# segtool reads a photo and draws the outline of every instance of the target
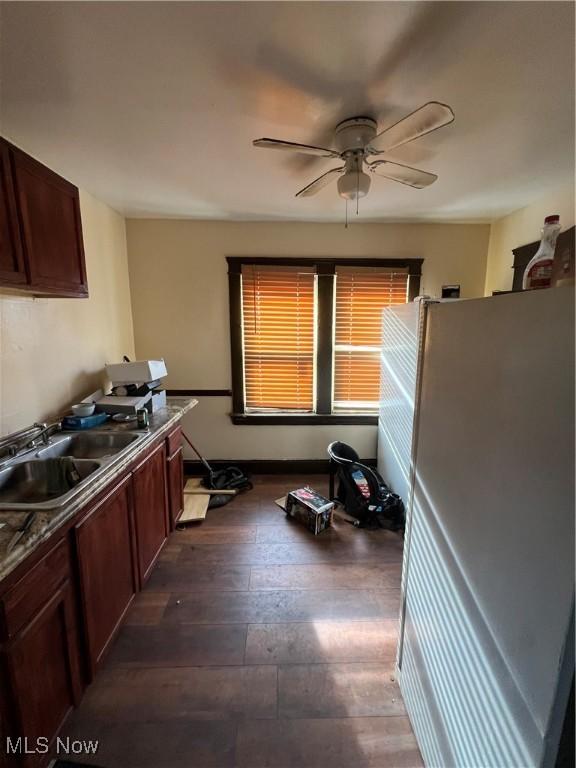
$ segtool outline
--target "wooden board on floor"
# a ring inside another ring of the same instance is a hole
[[[184,509],[180,517],[177,522],[178,525],[205,519],[211,495],[198,493],[194,494],[184,493]]]

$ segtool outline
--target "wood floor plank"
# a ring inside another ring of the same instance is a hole
[[[185,592],[187,591],[196,592],[204,590],[231,591],[248,589],[250,577],[250,567],[238,565],[226,566],[217,566],[197,565],[193,563],[180,563],[159,561],[156,566],[146,586],[146,591],[158,591],[162,592],[173,591]]]
[[[259,566],[251,567],[250,590],[307,589],[394,589],[399,584],[401,572],[401,563],[387,563],[379,565],[342,564],[322,564]]]
[[[90,687],[82,704],[83,716],[86,720],[113,723],[117,722],[132,723],[147,720],[158,722],[181,718],[192,720],[206,720],[236,718],[277,718],[277,669],[272,666],[231,666],[219,667],[117,669],[105,669]]]
[[[179,560],[182,549],[181,545],[168,542],[163,548],[160,553],[158,557],[158,562],[176,562]]]
[[[293,519],[284,517],[283,519],[274,518],[270,524],[257,526],[257,534],[256,539],[258,542],[271,543],[280,543],[284,542],[295,543],[304,543],[309,542],[312,538],[319,546],[327,542],[344,541],[348,540],[347,532],[334,525],[315,536],[307,529],[302,525]]]
[[[154,625],[159,623],[170,598],[170,593],[152,592],[140,592],[135,598],[132,603],[125,619],[125,626],[150,625]]]
[[[423,768],[423,764],[409,721],[407,717],[357,718],[257,721],[246,721],[239,725],[237,748],[236,768]]]
[[[245,625],[238,624],[233,626],[191,624],[179,627],[177,632],[168,624],[152,626],[124,626],[115,641],[106,659],[106,667],[170,667],[204,665],[237,665],[243,663],[247,629]]]
[[[366,717],[400,715],[406,714],[399,687],[395,679],[394,660],[384,663],[311,664],[280,666],[278,682],[279,690],[279,717],[290,718],[346,717]]]
[[[274,505],[268,509],[261,509],[258,502],[258,506],[246,504],[242,506],[236,499],[230,503],[229,508],[220,508],[209,510],[202,527],[218,527],[223,526],[230,527],[236,525],[244,526],[265,525],[276,525],[281,523],[285,517],[285,513],[278,507]]]
[[[181,545],[188,542],[234,544],[255,542],[257,531],[256,526],[223,524],[219,526],[210,527],[203,523],[202,524],[190,526],[184,529],[176,531],[171,535],[169,545]]]
[[[191,592],[177,592],[172,595],[163,615],[163,622],[174,623],[226,624],[231,623],[273,623],[329,621],[354,621],[377,620],[388,618],[397,619],[399,614],[400,592],[399,588],[393,590],[332,590],[240,591],[233,594],[214,592],[197,593]]]
[[[89,739],[98,741],[98,750],[96,755],[81,754],[82,764],[102,766],[111,768],[234,768],[237,725],[233,720],[202,721],[178,718],[161,722],[147,720],[133,723],[105,723],[75,719],[65,725],[63,733],[74,739]]]
[[[369,622],[365,621],[347,622],[314,622],[283,624],[249,624],[246,646],[245,664],[270,664],[387,661],[395,660],[398,637],[398,623],[395,618],[385,621]]]
[[[161,561],[185,562],[214,565],[226,564],[267,565],[329,563],[346,563],[359,562],[364,563],[401,562],[402,553],[395,550],[383,551],[381,547],[367,540],[359,541],[357,546],[351,546],[346,542],[325,538],[321,543],[311,540],[296,543],[290,542],[260,542],[245,544],[207,544],[190,541],[180,545],[169,544],[165,549],[166,555],[161,557]]]
[[[401,554],[403,550],[403,540],[401,536],[391,531],[383,529],[371,530],[359,529],[341,521],[335,519],[331,527],[317,536],[313,536],[306,528],[293,520],[287,518],[282,521],[278,521],[273,525],[267,525],[257,526],[257,532],[256,541],[261,542],[292,542],[297,543],[306,542],[312,539],[319,545],[325,542],[337,540],[353,548],[369,546],[377,547],[384,553],[393,551]]]

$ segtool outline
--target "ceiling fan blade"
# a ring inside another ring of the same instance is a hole
[[[330,183],[334,179],[345,170],[345,166],[334,168],[328,171],[313,181],[305,187],[296,193],[295,197],[306,197],[315,195],[319,191]]]
[[[423,106],[375,136],[370,142],[370,148],[374,149],[376,154],[390,150],[429,133],[451,123],[454,119],[454,114],[450,106],[437,102],[429,102]]]
[[[367,164],[372,171],[378,175],[418,189],[421,189],[429,186],[437,180],[438,175],[393,162],[385,161],[375,161],[375,162]]]
[[[253,146],[263,148],[269,148],[295,152],[323,157],[340,157],[339,153],[331,149],[296,143],[266,138],[262,138],[253,141]]]

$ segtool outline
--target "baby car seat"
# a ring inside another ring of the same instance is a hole
[[[404,506],[400,497],[393,493],[376,470],[361,463],[355,449],[344,443],[336,441],[327,446],[331,465],[330,471],[332,478],[335,468],[339,481],[336,500],[343,505],[347,513],[358,520],[358,525],[364,527],[384,527],[403,533],[405,523]]]

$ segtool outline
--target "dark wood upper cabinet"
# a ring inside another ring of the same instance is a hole
[[[34,289],[64,295],[87,295],[87,286],[78,189],[73,185],[40,163],[16,148],[11,148],[13,175],[20,220],[24,253],[30,277],[30,284]]]
[[[21,286],[26,284],[28,279],[24,264],[13,183],[10,162],[10,154],[9,145],[0,138],[0,283],[10,285]]]
[[[0,285],[7,285],[43,295],[86,297],[88,293],[78,188],[18,148],[0,138],[0,178],[2,185],[0,189]]]
[[[161,443],[133,473],[133,487],[134,511],[138,558],[138,565],[141,585],[145,582],[168,534],[169,529],[166,490],[166,452],[164,443]]]

